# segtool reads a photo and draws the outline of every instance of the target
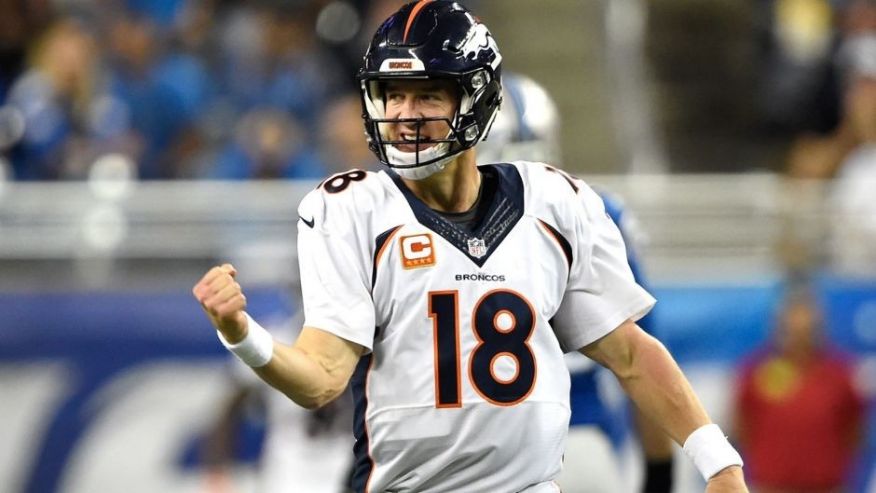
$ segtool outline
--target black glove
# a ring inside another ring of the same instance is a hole
[[[672,489],[673,463],[672,458],[664,460],[645,461],[645,475],[642,493],[670,493]]]

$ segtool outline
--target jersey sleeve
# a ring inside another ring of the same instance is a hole
[[[637,217],[624,206],[620,198],[603,190],[596,190],[602,199],[607,213],[618,228],[626,248],[627,260],[635,281],[646,290],[650,289],[648,281],[639,258],[639,253],[642,249],[646,241],[646,236],[642,230]],[[652,336],[656,337],[666,344],[658,330],[654,318],[654,312],[652,311],[638,320],[638,325]]]
[[[628,262],[625,245],[618,228],[606,212],[602,199],[583,182],[579,182],[578,201],[572,209],[574,257],[565,294],[559,308],[552,321],[553,326],[561,345],[565,351],[574,351],[593,342],[606,335],[628,319],[638,320],[652,308],[656,301],[650,294],[635,281]]]
[[[365,264],[366,252],[362,252],[353,227],[354,217],[337,204],[336,210],[329,211],[324,195],[318,190],[310,193],[299,206],[298,237],[298,256],[304,315],[304,326],[320,329],[372,350],[375,325],[375,313]]]

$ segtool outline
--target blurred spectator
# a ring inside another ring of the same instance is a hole
[[[124,0],[124,4],[128,11],[147,17],[155,24],[162,27],[168,27],[178,20],[179,13],[193,0]]]
[[[306,128],[291,115],[273,108],[263,108],[249,112],[237,123],[232,141],[219,153],[213,168],[206,170],[205,177],[217,179],[232,179],[309,178],[323,178],[327,174],[314,148],[310,145]]]
[[[122,154],[138,164],[136,175],[142,178],[173,178],[183,174],[176,168],[186,155],[178,151],[180,142],[184,143],[195,119],[201,112],[210,94],[207,72],[199,60],[183,52],[166,53],[154,23],[147,17],[123,13],[107,15],[108,24],[104,25],[89,17],[66,17],[56,21],[34,45],[28,68],[14,83],[0,118],[3,132],[0,147],[9,148],[15,178],[23,179],[85,178],[93,164],[102,156],[112,153]]]
[[[845,100],[846,116],[844,123],[845,140],[848,151],[840,161],[833,189],[833,204],[840,219],[833,222],[834,231],[832,249],[835,266],[840,271],[859,273],[876,273],[876,202],[873,195],[876,190],[876,28],[871,33],[853,38],[847,44],[847,54],[853,61],[854,69],[850,71]],[[873,8],[876,21],[876,3]]]
[[[224,14],[218,7],[219,0],[188,0],[176,18],[172,32],[172,41],[174,49],[196,56],[204,61],[211,68],[216,62],[216,50],[214,50],[218,28],[218,18]]]
[[[647,56],[654,68],[659,123],[665,131],[665,143],[673,171],[732,171],[766,169],[781,170],[790,143],[803,133],[807,136],[795,148],[794,152],[812,156],[831,150],[822,148],[820,139],[838,127],[842,113],[842,75],[835,62],[841,41],[868,22],[864,13],[873,6],[872,0],[759,0],[752,2],[663,0],[649,3]]]
[[[841,111],[840,121],[830,133],[822,134],[804,132],[792,145],[787,164],[789,175],[799,178],[828,178],[836,176],[848,159],[859,160],[853,155],[862,149],[866,155],[866,148],[876,141],[876,52],[876,3],[871,0],[853,0],[844,12],[841,24],[843,28],[843,37],[833,60],[839,79]]]
[[[318,132],[321,158],[327,169],[327,174],[339,172],[354,168],[376,170],[379,164],[368,147],[362,122],[362,104],[358,94],[350,94],[338,98],[329,105],[323,114],[319,126]]]
[[[842,118],[832,133],[824,135],[805,133],[796,139],[787,158],[788,173],[791,177],[810,179],[835,179],[832,188],[832,202],[837,218],[829,223],[832,230],[829,249],[834,268],[845,273],[873,273],[876,262],[876,209],[872,198],[876,185],[876,3],[871,0],[853,0],[846,8],[841,24],[844,36],[838,50],[835,62],[841,82]]]
[[[352,74],[341,74],[337,62],[319,42],[314,31],[315,4],[308,2],[265,2],[239,8],[230,15],[220,34],[223,53],[221,80],[223,93],[237,111],[244,112],[253,108],[268,106],[290,113],[307,127],[311,128],[328,98],[340,87],[344,78],[352,81]]]
[[[37,1],[11,0],[0,0],[0,27],[0,102],[4,101],[10,86],[24,68],[28,43],[36,32],[43,27],[49,13],[48,2],[44,0]]]
[[[84,176],[87,166],[103,147],[128,148],[133,144],[126,140],[127,114],[119,101],[109,95],[100,47],[93,35],[81,22],[72,18],[65,18],[55,22],[35,44],[29,67],[15,82],[11,89],[3,115],[3,147],[10,147],[14,174],[17,179],[38,179],[75,178]]]
[[[93,163],[106,153],[121,154],[136,163],[136,176],[142,179],[224,175],[228,177],[316,177],[324,174],[315,152],[310,143],[324,107],[340,86],[353,87],[353,75],[340,72],[338,58],[327,50],[315,30],[317,14],[327,7],[326,2],[312,0],[231,2],[219,0],[124,0],[72,2],[8,2],[1,23],[10,24],[0,37],[0,97],[9,92],[0,111],[0,151],[11,164],[12,179],[86,178]],[[325,16],[327,28],[348,25],[351,11],[361,24],[361,14],[370,8],[368,1],[344,8],[340,3]],[[38,38],[33,37],[34,28],[47,11],[76,9],[77,17],[61,17]],[[240,142],[241,132],[260,139],[247,145]],[[279,132],[293,141],[280,144],[271,135]],[[204,165],[205,158],[218,155],[224,161]],[[21,62],[26,47],[33,53],[26,66]]]
[[[645,58],[651,66],[654,81],[655,122],[661,136],[671,170],[675,172],[733,172],[765,167],[765,156],[770,149],[771,137],[768,133],[756,130],[760,119],[755,102],[757,70],[755,38],[756,6],[762,2],[695,0],[662,0],[649,2],[644,47]]]
[[[786,137],[805,131],[826,133],[836,126],[839,111],[838,104],[838,89],[833,63],[837,33],[835,3],[828,0],[765,0],[758,3],[758,35],[757,100],[759,109],[769,129]]]
[[[123,102],[129,115],[130,126],[140,141],[141,147],[138,157],[140,178],[173,178],[182,173],[177,168],[180,158],[174,152],[204,107],[211,91],[206,70],[199,60],[183,52],[165,53],[155,24],[150,18],[131,13],[114,18],[110,27],[109,40],[111,51],[111,89],[114,96]]]
[[[736,392],[736,434],[753,490],[765,493],[836,492],[842,490],[862,437],[863,400],[854,386],[851,368],[845,360],[830,349],[823,337],[821,314],[818,304],[810,292],[801,289],[792,291],[784,300],[772,342],[752,357],[741,370]]]

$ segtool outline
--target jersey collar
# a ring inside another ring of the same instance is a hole
[[[485,215],[471,232],[455,224],[423,203],[404,183],[400,176],[392,170],[386,171],[406,199],[418,221],[442,237],[470,259],[475,264],[482,267],[523,215],[524,207],[524,196],[523,181],[516,167],[507,163],[478,166],[485,178],[491,174],[497,181],[497,188]]]

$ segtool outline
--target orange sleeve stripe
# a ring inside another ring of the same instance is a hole
[[[573,259],[571,250],[567,243],[558,235],[559,233],[545,221],[538,219],[540,225],[545,231],[557,244],[560,248],[561,252],[563,252],[571,273]]]
[[[409,31],[415,19],[423,7],[432,0],[422,0],[416,4],[409,15],[405,28],[403,39],[403,42],[407,42]]]

